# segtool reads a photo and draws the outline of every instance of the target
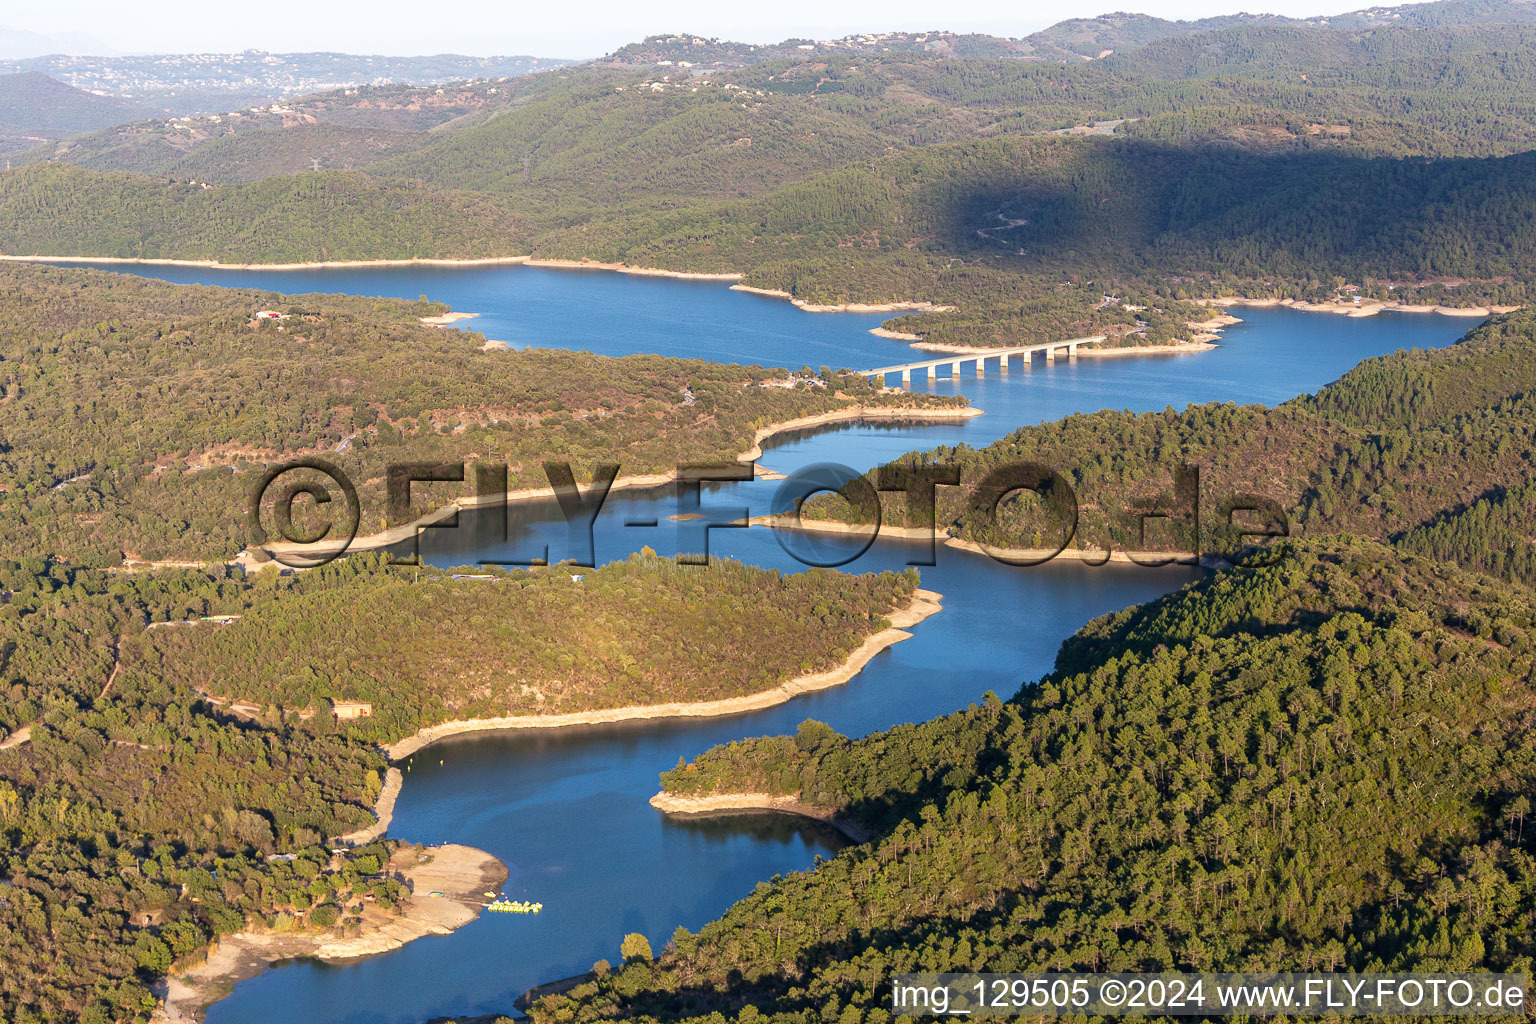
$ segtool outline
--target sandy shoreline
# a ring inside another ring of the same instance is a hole
[[[1409,313],[1435,313],[1447,316],[1473,318],[1481,318],[1519,310],[1519,306],[1496,305],[1459,307],[1439,305],[1406,303],[1394,301],[1364,300],[1358,303],[1348,302],[1313,303],[1294,299],[1252,299],[1236,297],[1223,297],[1206,301],[1210,305],[1218,307],[1243,306],[1258,308],[1282,307],[1307,312],[1320,312],[1359,318],[1372,316],[1389,311]]]
[[[380,793],[374,805],[375,823],[366,827],[335,838],[333,842],[346,846],[364,845],[384,836],[392,820],[394,806],[403,785],[403,775],[398,768],[389,767]]]
[[[849,421],[913,420],[928,422],[962,421],[983,414],[983,410],[970,406],[946,408],[913,408],[858,405],[769,425],[754,432],[752,447],[737,456],[738,463],[752,463],[762,456],[762,443],[777,434]],[[443,521],[461,511],[498,503],[498,495],[482,498],[473,496],[460,498],[411,522],[353,539],[347,547],[348,551],[376,550],[411,538],[418,529]],[[615,480],[609,491],[656,488],[676,482],[677,470],[662,473],[622,475]],[[509,504],[556,500],[553,488],[547,486],[509,491],[505,500]],[[299,545],[285,542],[265,546],[261,549],[270,553],[317,556],[333,549],[322,546]]]
[[[208,259],[17,254],[0,254],[0,262],[115,264],[182,267],[223,270],[262,271],[428,266],[439,267],[469,267],[519,265],[555,269],[594,270],[690,280],[731,281],[731,289],[786,300],[806,312],[846,312],[867,313],[952,311],[957,307],[924,301],[818,304],[796,298],[787,291],[740,284],[743,272],[699,272],[675,271],[607,262],[532,257],[527,255],[463,258],[416,258],[312,261],[285,263],[229,263]],[[1354,303],[1314,303],[1293,299],[1222,297],[1197,300],[1216,307],[1235,306],[1268,307],[1277,306],[1357,317],[1373,316],[1385,310],[1481,318],[1520,309],[1518,305],[1477,305],[1464,307],[1371,300]],[[907,341],[918,336],[876,328],[871,333]],[[938,351],[967,351],[962,345]]]
[[[446,326],[462,320],[478,317],[479,313],[452,311],[436,316],[418,318],[422,324],[432,326]]]
[[[910,604],[887,615],[893,625],[869,637],[839,665],[825,671],[803,675],[757,693],[708,701],[623,707],[550,715],[526,715],[440,723],[383,748],[394,761],[405,757],[438,740],[455,735],[486,731],[556,728],[663,718],[724,716],[771,707],[803,694],[844,683],[856,676],[875,655],[912,635],[905,628],[916,624],[941,610],[940,594],[918,588]]]
[[[850,524],[835,520],[799,519],[785,515],[752,516],[748,521],[748,526],[840,534],[865,533],[871,524]],[[935,528],[890,526],[882,523],[879,529],[879,536],[916,540],[927,540],[935,536],[942,542],[948,536],[942,532],[935,533]]]
[[[1208,332],[1242,321],[1234,317],[1219,317],[1188,326],[1203,331],[1188,341],[1166,345],[1091,347],[1106,342],[1106,336],[1088,336],[1063,340],[1052,344],[1063,345],[1074,344],[1078,346],[1077,355],[1083,358],[1110,358],[1145,355],[1150,356],[1175,355],[1209,351],[1217,347],[1212,343],[1217,336]],[[925,341],[919,336],[877,328],[869,333],[896,340],[911,340],[910,347],[926,351],[963,356],[997,356],[1000,348],[960,345]]]
[[[853,820],[818,806],[802,802],[795,796],[760,793],[741,793],[713,794],[706,796],[683,796],[661,791],[649,800],[650,805],[665,814],[689,817],[703,817],[741,812],[763,811],[794,814],[816,820],[835,828],[850,840],[860,843],[867,842],[873,837],[869,830]]]
[[[1198,565],[1200,560],[1193,551],[1092,551],[1070,547],[1059,552],[1044,548],[994,548],[989,552],[976,542],[949,536],[944,542],[944,546],[973,553],[1019,560],[1028,562],[1042,559],[1078,561],[1090,566],[1102,565],[1106,563],[1151,566],[1171,562],[1182,565]]]
[[[667,277],[692,280],[737,281],[742,275],[738,273],[707,273],[674,271],[592,261],[535,258],[527,255],[477,258],[424,258],[318,261],[287,263],[227,263],[214,260],[195,260],[166,258],[32,255],[0,254],[0,261],[46,263],[128,264],[132,265],[171,266],[223,270],[257,271],[270,270],[283,271],[329,269],[427,266],[440,267],[470,267],[524,265],[541,268],[609,271],[642,276]],[[459,314],[460,318],[478,314]]]
[[[848,303],[826,304],[811,303],[794,297],[792,293],[779,289],[764,288],[737,283],[731,286],[732,290],[786,300],[803,311],[812,312],[888,313],[897,312],[952,312],[956,307],[935,304],[927,301],[898,301],[871,303],[853,302]],[[875,328],[870,333],[879,333],[884,328]],[[898,332],[890,332],[881,336],[890,336]]]
[[[1187,342],[1169,345],[1123,346],[1104,348],[1080,348],[1077,354],[1080,358],[1098,359],[1149,356],[1155,357],[1174,356],[1212,351],[1218,347],[1212,340],[1213,335],[1202,334]]]
[[[883,327],[870,328],[869,333],[875,336],[891,340],[905,341],[911,343],[922,342],[923,335],[891,330]]]
[[[1188,551],[1113,551],[1107,552],[1068,548],[1054,554],[1051,560],[1079,561],[1091,566],[1109,563],[1150,566],[1168,560],[1187,565],[1200,564],[1196,554]],[[802,519],[797,521],[789,516],[757,516],[748,520],[749,526],[839,534],[865,533],[869,524],[849,524],[833,520]],[[881,524],[878,536],[917,540],[927,540],[934,535],[933,528],[892,526]],[[993,553],[999,556],[1026,561],[1042,559],[1052,555],[1053,549],[1039,548],[994,548]],[[978,544],[940,532],[936,538],[946,547],[984,555],[989,553]]]
[[[972,346],[925,341],[920,338],[909,346],[913,348],[943,354],[953,354],[963,356],[996,356],[1001,348],[1005,349],[1010,346],[992,347]],[[1042,342],[1038,344],[1071,345],[1083,346],[1102,342],[1106,340],[1105,336],[1097,335],[1066,339],[1055,342]],[[1079,354],[1089,350],[1079,347]],[[901,332],[888,332],[887,337]]]
[[[273,270],[280,271],[382,267],[434,266],[467,267],[521,264],[529,261],[527,256],[472,258],[429,258],[317,261],[290,263],[227,263],[214,260],[197,260],[162,258],[0,254],[0,261],[46,263],[124,264],[158,266],[175,266],[208,269],[254,271]]]
[[[205,963],[164,978],[154,986],[161,1002],[150,1018],[156,1024],[200,1020],[209,1005],[224,997],[236,983],[257,976],[271,963],[301,957],[335,962],[388,952],[426,935],[446,935],[477,917],[486,900],[482,892],[498,890],[508,877],[508,869],[494,856],[471,847],[453,844],[424,849],[419,857],[414,846],[396,853],[387,869],[405,882],[412,894],[402,914],[396,916],[364,903],[362,935],[340,938],[334,929],[301,933],[248,929],[224,937],[212,945]],[[444,894],[436,899],[426,894],[434,891]]]
[[[466,267],[524,265],[542,268],[609,271],[644,276],[653,276],[695,280],[738,281],[742,275],[734,272],[711,273],[674,271],[584,260],[546,259],[524,255],[476,258],[421,258],[313,261],[286,263],[231,263],[209,260],[163,258],[0,254],[0,261],[50,263],[122,264],[250,271],[269,270],[290,271],[299,270],[426,266],[441,267]]]
[[[816,304],[797,299],[789,292],[740,284],[743,272],[702,272],[676,271],[609,262],[534,257],[526,255],[476,258],[418,258],[318,261],[287,263],[227,263],[218,261],[167,258],[0,254],[0,262],[120,264],[248,271],[274,270],[279,271],[416,266],[467,267],[521,265],[549,269],[604,271],[640,276],[706,281],[733,282],[731,289],[786,300],[806,312],[886,313],[891,312],[949,312],[956,308],[924,301],[898,301],[875,303]]]
[[[520,261],[529,266],[554,269],[586,270],[615,272],[639,276],[663,277],[688,280],[721,281],[739,281],[741,274],[734,272],[696,272],[674,271],[634,266],[621,263],[608,263],[586,260],[551,259],[527,257]]]

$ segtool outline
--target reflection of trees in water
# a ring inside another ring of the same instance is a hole
[[[666,828],[686,830],[705,840],[723,842],[738,839],[747,839],[753,842],[787,845],[803,837],[806,842],[828,846],[838,850],[850,845],[849,840],[834,828],[809,817],[770,810],[744,810],[727,813],[690,816],[669,815],[665,819]]]
[[[968,421],[962,420],[951,421],[915,419],[882,419],[844,421],[813,427],[783,431],[764,441],[762,446],[765,453],[777,448],[786,446],[815,437],[858,430],[867,432],[886,433],[896,433],[908,431],[920,427],[926,430],[952,427],[957,430],[962,429]]]

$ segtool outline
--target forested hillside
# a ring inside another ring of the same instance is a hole
[[[97,254],[124,257],[168,257],[226,262],[292,263],[318,261],[518,255],[517,237],[527,234],[519,219],[494,197],[406,183],[390,183],[341,171],[274,177],[244,185],[213,189],[193,180],[174,181],[130,173],[96,173],[52,163],[20,167],[0,175],[0,204],[18,217],[6,243],[12,254]]]
[[[147,984],[171,965],[199,955],[214,935],[238,930],[248,917],[298,916],[379,869],[377,855],[339,875],[320,877],[330,857],[321,842],[367,822],[385,770],[384,756],[362,745],[309,729],[252,730],[221,716],[195,693],[132,670],[113,673],[115,637],[152,621],[187,618],[234,599],[244,585],[217,576],[187,572],[115,576],[31,558],[0,564],[7,600],[0,608],[0,718],[14,741],[19,726],[30,726],[31,741],[0,750],[0,871],[7,881],[0,905],[0,1011],[8,1020],[142,1020],[154,1003]],[[300,855],[292,864],[266,862],[279,849]]]
[[[224,184],[312,170],[316,159],[324,169],[355,170],[403,150],[425,145],[433,139],[432,130],[451,123],[463,125],[498,110],[532,79],[466,81],[446,90],[400,86],[366,86],[322,92],[263,107],[242,109],[199,117],[139,119],[101,131],[87,132],[15,156],[16,165],[54,160],[96,170],[164,175],[173,179]]]
[[[195,625],[146,633],[124,653],[125,664],[176,685],[261,707],[260,718],[275,725],[296,712],[328,714],[330,699],[369,701],[374,715],[348,725],[349,736],[389,743],[442,721],[522,715],[549,715],[633,706],[717,700],[763,692],[800,675],[832,668],[889,623],[884,616],[911,601],[918,573],[853,576],[825,569],[789,575],[718,560],[705,572],[645,553],[574,577],[561,571],[504,573],[475,568],[470,579],[456,579],[448,572],[382,572],[379,559],[356,557],[272,586],[267,572],[257,588],[217,610],[244,612],[237,626]],[[579,640],[571,632],[572,621],[581,621]]]
[[[507,465],[510,488],[547,485],[543,461],[567,459],[584,482],[598,464],[617,463],[626,476],[672,471],[681,463],[732,462],[767,424],[869,404],[893,409],[958,408],[965,399],[878,392],[860,377],[808,378],[785,388],[757,385],[788,380],[784,371],[642,356],[618,359],[557,350],[485,351],[481,336],[420,325],[415,318],[443,310],[437,304],[177,286],[102,272],[10,264],[0,267],[0,434],[0,547],[106,566],[130,555],[147,560],[230,558],[249,542],[244,513],[264,467],[302,455],[323,455],[359,483],[365,535],[386,525],[383,475],[389,463],[477,460]],[[473,492],[467,484],[422,491],[412,516]],[[282,318],[254,319],[264,309]]]
[[[118,124],[144,116],[148,111],[135,103],[113,97],[96,95],[74,88],[40,73],[0,74],[0,154],[6,155],[35,147],[44,140],[53,140]]]
[[[670,61],[676,66],[731,69],[776,59],[849,55],[872,57],[885,54],[915,52],[950,58],[978,57],[1015,59],[1021,61],[1077,64],[1128,52],[1169,39],[1209,34],[1234,27],[1257,26],[1307,27],[1344,33],[1383,27],[1420,29],[1496,25],[1536,24],[1536,14],[1524,0],[1433,0],[1425,3],[1369,8],[1337,15],[1298,19],[1270,14],[1231,14],[1180,22],[1144,14],[1121,12],[1065,20],[1021,38],[937,30],[924,32],[872,31],[835,39],[791,39],[775,44],[746,44],[685,33],[653,36],[621,48],[603,59],[603,64],[640,65]]]
[[[1434,970],[1530,970],[1533,861],[1523,826],[1536,769],[1531,729],[1532,603],[1530,592],[1364,542],[1291,543],[1271,568],[1216,574],[1158,601],[1094,621],[1063,646],[1055,671],[1005,702],[994,699],[944,718],[851,741],[809,721],[794,738],[755,740],[712,751],[664,776],[666,789],[681,793],[763,791],[783,793],[861,818],[879,837],[809,871],[772,879],[696,935],[679,928],[658,959],[635,958],[531,1009],[533,1020],[886,1021],[890,975],[903,971]]]
[[[445,187],[489,189],[549,200],[540,185],[566,202],[619,193],[630,205],[684,196],[727,198],[758,192],[832,166],[847,166],[888,150],[1007,134],[1052,132],[1098,121],[1174,118],[1182,141],[1211,136],[1256,147],[1330,147],[1357,152],[1448,156],[1507,153],[1525,149],[1535,138],[1530,44],[1535,25],[1340,32],[1261,19],[1252,24],[1178,37],[1098,62],[1065,64],[901,52],[806,54],[793,45],[745,68],[716,67],[706,59],[599,64],[509,80],[474,80],[444,90],[377,87],[320,93],[272,107],[194,119],[142,121],[35,150],[19,160],[56,159],[99,170],[131,170],[223,184],[253,178],[261,169],[226,156],[231,137],[261,136],[270,170],[308,168],[312,156],[333,168],[370,166],[366,153],[315,149],[317,127],[365,141],[360,129],[391,130],[397,147],[430,146],[422,156],[372,169],[379,176],[417,178]],[[1138,132],[1134,120],[1115,130]]]
[[[906,466],[958,465],[965,486],[939,488],[939,531],[1000,548],[1056,549],[1073,526],[1071,502],[1035,499],[1005,502],[997,517],[974,499],[984,478],[1001,467],[1031,462],[1055,470],[1074,492],[1078,518],[1069,546],[1097,555],[1107,549],[1235,553],[1251,541],[1238,533],[1282,527],[1309,536],[1347,532],[1397,544],[1402,551],[1427,555],[1531,585],[1536,583],[1530,552],[1530,489],[1536,481],[1536,313],[1525,311],[1494,318],[1448,349],[1406,351],[1367,360],[1329,387],[1275,407],[1208,404],[1153,413],[1102,411],[1018,430],[983,450],[942,448],[898,460]],[[805,515],[858,520],[860,512],[837,497],[808,501]],[[885,523],[905,524],[907,504],[898,497],[883,504]],[[1199,467],[1199,501],[1191,493],[1191,477],[1177,478],[1182,466]],[[1266,512],[1229,514],[1232,507],[1266,508]]]

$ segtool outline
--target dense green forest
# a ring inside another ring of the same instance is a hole
[[[638,956],[532,1008],[533,1020],[887,1021],[889,976],[902,971],[1411,970],[1530,970],[1536,866],[1523,830],[1536,768],[1531,729],[1532,593],[1362,541],[1289,542],[1271,567],[1213,574],[1165,598],[1093,621],[1062,647],[1055,670],[1006,702],[994,698],[934,721],[851,740],[810,721],[793,737],[753,740],[712,751],[662,777],[667,789],[687,793],[752,790],[788,793],[864,820],[879,836],[807,871],[772,879],[696,935],[679,928],[656,959]]]
[[[271,178],[237,187],[210,189],[197,182],[112,172],[93,173],[51,162],[0,174],[0,203],[17,219],[7,233],[6,250],[13,254],[61,254],[60,243],[73,254],[199,259],[232,262],[292,263],[314,261],[517,255],[506,241],[519,236],[518,220],[492,197],[334,172]]]
[[[116,638],[155,620],[182,619],[237,600],[247,585],[221,575],[182,571],[117,575],[28,558],[0,563],[0,723],[9,734],[30,725],[30,741],[0,751],[0,932],[0,1014],[10,1021],[143,1019],[154,1003],[147,984],[171,965],[199,955],[211,938],[257,918],[286,927],[307,922],[310,908],[324,904],[345,909],[356,895],[395,899],[394,883],[374,876],[388,850],[378,845],[334,865],[323,840],[369,822],[386,763],[377,749],[313,728],[252,729],[220,715],[194,692],[127,666],[114,675]],[[293,862],[267,861],[279,851],[298,854]]]
[[[384,467],[390,463],[469,459],[506,465],[510,487],[544,486],[546,460],[569,460],[583,481],[597,464],[618,463],[625,475],[674,470],[679,463],[733,462],[764,425],[866,404],[895,408],[943,407],[965,401],[878,392],[859,376],[808,377],[795,387],[755,386],[785,379],[784,371],[645,356],[614,358],[550,350],[484,352],[480,335],[423,326],[415,318],[442,310],[436,304],[178,286],[97,271],[7,265],[0,268],[0,471],[8,485],[0,497],[0,544],[6,549],[110,565],[128,555],[147,560],[230,558],[249,541],[244,514],[263,467],[302,454],[324,455],[358,482],[363,504],[362,534],[385,526]],[[467,485],[420,487],[414,515],[470,492]],[[282,311],[286,320],[254,320],[254,311]]]
[[[911,599],[917,572],[856,576],[823,569],[790,576],[716,559],[707,571],[643,553],[596,570],[505,573],[476,569],[468,580],[437,570],[382,572],[375,558],[355,557],[288,580],[264,571],[237,604],[223,604],[214,611],[244,615],[234,627],[208,624],[152,630],[124,649],[124,663],[172,684],[263,707],[259,720],[276,723],[292,712],[329,714],[329,699],[369,701],[374,716],[347,724],[351,736],[390,743],[441,721],[520,715],[554,714],[663,703],[709,701],[761,692],[797,676],[838,665],[870,635],[890,625],[885,615]],[[576,637],[569,625],[578,618],[583,626]]]
[[[1056,472],[1075,494],[1076,528],[1068,546],[1086,551],[1194,551],[1232,554],[1251,542],[1242,532],[1288,526],[1293,535],[1357,534],[1527,584],[1536,584],[1536,568],[1530,557],[1530,492],[1536,481],[1536,312],[1522,311],[1494,318],[1445,349],[1403,351],[1367,360],[1324,389],[1271,408],[1214,403],[1140,414],[1106,410],[1018,430],[983,449],[944,447],[903,457],[896,464],[910,468],[938,465],[959,467],[962,487],[939,487],[935,513],[939,531],[997,548],[1057,548],[1073,525],[1073,500],[1025,493],[1003,503],[997,515],[979,499],[983,481],[1001,467],[1034,462]],[[812,498],[802,511],[808,518],[868,519],[858,508],[836,496]],[[890,493],[882,505],[882,521],[892,525],[929,526],[926,514],[911,520],[904,496]],[[1193,482],[1180,467],[1199,467],[1199,501],[1190,494]],[[1232,514],[1232,507],[1258,508],[1258,514]],[[1274,502],[1269,511],[1252,497]]]
[[[745,274],[746,282],[813,302],[928,300],[958,311],[899,318],[891,326],[934,342],[983,346],[1102,332],[1131,345],[1187,339],[1188,299],[1241,295],[1333,300],[1347,283],[1370,299],[1462,305],[1527,303],[1532,281],[1530,150],[1536,139],[1536,28],[1521,5],[1441,3],[1394,18],[1374,11],[1340,24],[1237,18],[1190,26],[1115,17],[1065,25],[1038,44],[1060,55],[1115,38],[1103,60],[1023,60],[1029,51],[896,39],[809,52],[665,38],[584,66],[437,92],[326,93],[296,101],[291,113],[128,124],[37,151],[0,179],[0,212],[13,224],[8,251],[246,261],[533,255]],[[317,155],[337,170],[294,174]]]
[[[288,578],[267,570],[244,580],[238,570],[129,572],[77,568],[32,557],[0,564],[0,735],[22,741],[0,749],[0,961],[0,1016],[12,1020],[142,1021],[154,1002],[147,985],[173,965],[193,963],[213,937],[247,925],[356,929],[357,900],[399,901],[398,883],[377,874],[390,849],[376,844],[334,861],[322,842],[367,824],[387,764],[375,742],[448,718],[511,711],[541,712],[739,695],[839,661],[911,596],[916,573],[856,577],[829,571],[790,576],[723,563],[706,572],[639,555],[576,580],[557,570],[458,580],[445,571],[388,569],[380,556],[356,556]],[[329,711],[328,697],[373,699],[377,717],[340,724]],[[255,714],[229,707],[231,697],[263,702]],[[216,613],[242,616],[229,626],[196,621]],[[568,623],[580,616],[583,642],[575,644]]]

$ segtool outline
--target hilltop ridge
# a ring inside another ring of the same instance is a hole
[[[1301,26],[1339,31],[1356,31],[1380,27],[1433,28],[1503,24],[1536,24],[1536,6],[1529,0],[1431,0],[1431,2],[1366,8],[1340,15],[1293,18],[1280,15],[1241,13],[1190,20],[1170,20],[1147,14],[1119,11],[1091,17],[1071,18],[1018,38],[982,33],[962,33],[937,28],[927,31],[871,31],[833,39],[789,38],[776,43],[753,44],[688,33],[658,34],[616,50],[597,61],[614,65],[662,64],[701,69],[737,68],[764,61],[843,55],[920,54],[943,58],[980,58],[1067,62],[1089,61],[1135,50],[1164,40],[1205,34],[1242,26]]]

